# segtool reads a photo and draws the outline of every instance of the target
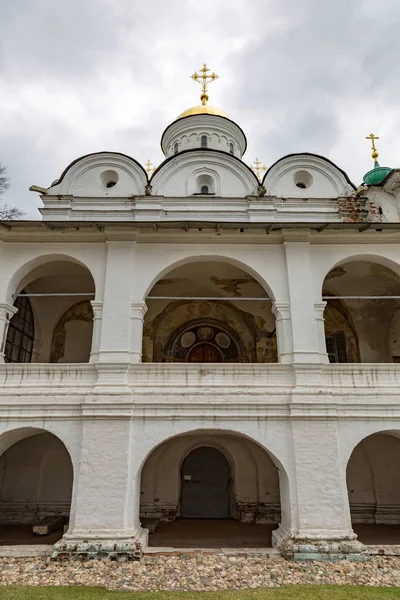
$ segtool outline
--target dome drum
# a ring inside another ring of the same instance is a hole
[[[240,127],[226,117],[213,114],[202,113],[179,118],[170,125],[164,132],[161,141],[161,147],[164,154],[167,158],[185,150],[200,148],[207,148],[221,151],[232,154],[238,158],[241,158],[246,149],[247,142],[244,134]]]

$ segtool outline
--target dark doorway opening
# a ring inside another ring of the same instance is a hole
[[[232,482],[229,463],[222,452],[212,447],[199,447],[192,451],[185,459],[181,470],[181,518],[188,519],[228,519],[230,515],[231,494]]]
[[[209,343],[200,343],[191,349],[188,355],[187,361],[195,363],[218,363],[223,362],[222,352],[216,347]]]

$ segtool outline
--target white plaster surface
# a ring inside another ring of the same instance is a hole
[[[400,420],[398,347],[400,338],[400,294],[400,255],[396,225],[400,219],[388,205],[399,200],[398,173],[392,173],[382,189],[364,190],[394,227],[348,227],[339,211],[339,200],[360,198],[341,170],[320,156],[305,154],[283,157],[265,176],[265,195],[252,171],[240,160],[246,147],[242,130],[226,118],[192,118],[172,123],[164,136],[166,160],[149,182],[144,170],[134,159],[115,153],[99,153],[77,159],[43,197],[44,222],[18,223],[0,229],[0,522],[31,519],[33,512],[70,512],[70,526],[60,546],[69,551],[112,552],[113,547],[136,557],[147,543],[147,531],[141,527],[140,514],[164,519],[167,511],[179,513],[180,464],[189,449],[205,443],[221,449],[231,463],[233,478],[232,514],[238,516],[238,505],[248,506],[240,518],[250,521],[262,504],[281,517],[274,541],[286,555],[359,557],[362,549],[355,539],[351,522],[399,523],[400,515],[398,464]],[[277,363],[243,360],[233,363],[142,362],[143,347],[157,341],[153,324],[173,302],[187,302],[187,296],[200,297],[195,308],[207,316],[209,297],[217,296],[221,312],[229,301],[233,309],[224,313],[224,325],[240,328],[239,310],[249,318],[239,335],[248,343],[251,326],[255,350],[262,334],[276,335]],[[35,331],[32,363],[4,363],[4,345],[16,295],[21,291],[32,294],[56,293],[60,296],[31,296]],[[324,322],[326,295],[334,296],[332,310],[356,340],[344,363],[328,364]],[[65,324],[65,339],[60,362],[50,362],[58,324],[79,300],[93,308],[94,324],[74,317]],[[199,184],[209,181],[214,196],[197,196]],[[201,150],[198,145],[203,133],[208,135],[209,150]],[[342,299],[347,295],[384,296],[379,299]],[[155,302],[148,295],[175,297]],[[234,156],[225,151],[232,139],[235,149]],[[178,155],[171,155],[176,139],[180,145]],[[308,186],[297,188],[301,176]],[[114,176],[117,185],[106,187]]]

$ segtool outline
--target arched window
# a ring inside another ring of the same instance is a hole
[[[9,324],[6,342],[5,353],[5,362],[20,363],[27,363],[31,362],[34,337],[34,322],[32,308],[28,297],[24,297],[18,296],[14,304],[18,311],[11,319]]]
[[[229,145],[229,151],[233,156],[234,152],[234,146],[232,142],[230,142]]]
[[[207,137],[206,135],[202,135],[201,138],[201,147],[203,148],[207,148],[208,144]]]
[[[178,142],[175,142],[174,147],[174,154],[177,154],[179,149]]]
[[[195,185],[194,194],[200,195],[204,194],[208,195],[212,195],[216,193],[215,185],[215,181],[213,177],[207,173],[202,174],[197,176],[195,181]]]

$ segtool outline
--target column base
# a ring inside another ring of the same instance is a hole
[[[325,561],[346,560],[359,562],[367,560],[369,556],[367,548],[357,540],[356,534],[346,531],[341,531],[333,532],[321,530],[317,531],[308,531],[292,533],[285,530],[280,526],[278,529],[272,532],[272,540],[273,546],[279,550],[285,559],[295,561]]]
[[[92,531],[82,531],[68,532],[54,545],[51,557],[54,560],[86,560],[90,559],[126,561],[131,560],[139,560],[143,554],[143,549],[147,546],[149,530],[139,527],[133,535],[126,532],[115,532],[108,530],[94,532]]]

